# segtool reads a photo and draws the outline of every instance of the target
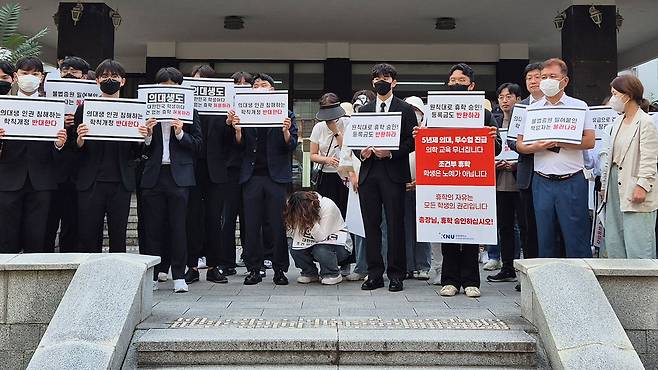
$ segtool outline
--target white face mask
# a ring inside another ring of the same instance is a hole
[[[630,99],[626,100],[625,102],[623,101],[621,96],[617,95],[613,95],[610,99],[608,103],[609,106],[613,108],[616,112],[621,113],[619,114],[624,113],[625,107],[625,106],[628,102]]]
[[[41,81],[40,77],[32,75],[22,75],[18,77],[17,83],[20,90],[27,93],[32,93],[38,89]]]
[[[545,79],[540,82],[540,89],[544,95],[548,97],[552,97],[556,95],[562,90],[559,85],[562,80],[562,79],[558,80],[550,79]]]
[[[423,123],[423,118],[424,120],[423,114],[421,113],[416,112],[417,123],[420,125]]]

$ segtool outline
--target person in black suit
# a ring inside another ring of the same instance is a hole
[[[54,252],[58,228],[60,232],[58,241],[59,252],[74,252],[78,250],[77,192],[75,182],[78,164],[76,160],[77,156],[74,145],[68,145],[75,134],[74,119],[74,114],[65,114],[65,126],[69,140],[62,152],[59,160],[55,163],[57,175],[56,179],[58,188],[53,194],[51,206],[49,212],[44,252]],[[86,79],[90,68],[89,64],[82,58],[72,56],[64,59],[60,65],[60,78]]]
[[[131,197],[136,188],[135,173],[136,160],[141,152],[141,144],[130,142],[84,140],[89,130],[84,121],[84,103],[76,109],[74,120],[75,132],[73,139],[79,155],[79,166],[76,184],[78,195],[79,243],[78,252],[102,253],[102,234],[105,215],[107,219],[110,252],[126,253],[126,235]],[[96,80],[102,92],[101,96],[107,98],[120,98],[120,88],[126,83],[126,72],[122,65],[113,60],[105,59],[96,69]],[[143,125],[138,128],[143,137],[148,134],[148,129]],[[152,119],[146,123],[152,125],[156,121]]]
[[[194,169],[194,161],[200,150],[202,136],[198,113],[194,110],[193,124],[185,124],[177,119],[172,121],[152,122],[147,125],[148,133],[145,142],[148,157],[146,161],[141,183],[146,235],[146,254],[161,256],[164,249],[168,246],[175,292],[188,292],[188,287],[185,281],[185,270],[187,258],[186,218],[190,188],[196,185]],[[161,68],[156,74],[155,83],[165,85],[180,85],[183,80],[183,74],[174,67]],[[157,266],[154,270],[154,288],[157,281],[157,275],[160,270]]]
[[[46,227],[52,192],[57,189],[55,163],[59,158],[60,153],[66,142],[67,134],[65,129],[59,130],[57,138],[54,143],[48,141],[16,140],[4,139],[5,130],[0,127],[0,253],[31,253],[42,252],[45,244]],[[18,96],[27,99],[39,98],[38,90],[44,76],[43,63],[37,57],[25,57],[18,61],[15,68],[8,62],[0,61],[0,91],[4,95],[8,94],[14,81],[18,84]]]
[[[206,280],[217,283],[227,283],[228,280],[224,273],[227,266],[221,264],[221,221],[226,193],[228,150],[233,141],[233,133],[229,126],[225,124],[227,115],[200,115],[200,125],[203,136],[199,157],[195,164],[196,180],[197,185],[190,192],[187,221],[188,247],[188,269],[184,280],[189,284],[199,280],[198,263],[198,258],[205,254],[207,269]],[[193,71],[192,76],[196,78],[212,78],[216,76],[215,72],[209,65],[202,65]]]
[[[359,112],[402,112],[399,149],[394,151],[385,150],[369,147],[355,153],[362,161],[359,177],[359,196],[364,223],[366,238],[366,257],[368,268],[368,280],[362,284],[362,290],[373,290],[384,286],[383,277],[385,266],[381,253],[382,237],[381,232],[382,210],[383,206],[388,228],[388,248],[386,273],[389,279],[389,291],[402,291],[406,269],[406,258],[403,209],[404,211],[405,184],[411,182],[408,154],[414,151],[415,145],[411,132],[418,122],[412,106],[392,94],[397,82],[397,73],[394,67],[388,64],[376,64],[372,70],[372,82],[377,94],[377,99],[361,108]]]
[[[474,298],[480,296],[480,278],[478,261],[479,253],[479,245],[473,244],[442,243],[442,252],[443,258],[441,276],[441,282],[443,287],[439,293],[443,296],[455,296],[463,286],[466,296]],[[451,68],[448,78],[448,89],[455,91],[471,91],[475,89],[475,74],[472,68],[463,62]],[[492,113],[485,109],[484,120],[484,125],[490,127],[490,137],[495,140],[495,154],[498,155],[502,149],[502,143],[497,131],[498,125]]]
[[[262,280],[260,272],[264,259],[264,248],[261,242],[261,229],[265,237],[263,243],[273,243],[273,282],[277,285],[288,285],[288,280],[285,274],[289,266],[289,257],[283,217],[283,213],[286,203],[286,188],[292,181],[291,155],[297,147],[298,133],[294,113],[289,111],[288,116],[284,121],[282,127],[240,128],[240,117],[231,111],[227,121],[235,128],[235,141],[244,151],[240,179],[242,186],[245,218],[246,236],[245,252],[247,269],[249,273],[244,280],[245,285],[259,284]],[[274,80],[267,74],[257,74],[254,78],[253,88],[274,90]]]

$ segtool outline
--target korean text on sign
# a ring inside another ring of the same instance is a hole
[[[200,115],[224,115],[233,108],[235,93],[234,83],[232,79],[208,78],[191,78],[185,77],[182,86],[194,87],[194,108],[198,111]]]
[[[480,91],[430,91],[428,94],[428,101],[427,108],[428,112],[427,127],[439,128],[458,127],[483,127],[484,123],[484,103],[485,99],[484,92]]]
[[[431,242],[477,244],[497,244],[495,175],[494,160],[495,151],[494,141],[488,134],[488,128],[470,128],[468,129],[431,129],[420,130],[416,138],[416,224],[418,241]]]
[[[45,80],[44,87],[46,97],[63,99],[66,105],[66,114],[74,114],[78,106],[84,102],[85,98],[90,97],[98,97],[101,93],[100,89],[97,83],[93,80],[92,80],[54,78]]]
[[[349,124],[346,126],[344,136],[344,145],[351,149],[362,149],[372,147],[379,149],[398,150],[399,148],[401,125],[401,112],[386,112],[376,113],[368,112],[366,113],[356,113],[351,116]]]
[[[23,140],[54,141],[57,137],[58,131],[64,128],[65,103],[61,99],[47,98],[35,98],[11,96],[0,96],[0,127],[5,130],[5,135],[2,140]]]
[[[526,121],[523,134],[523,142],[527,144],[533,143],[539,141],[552,141],[576,144],[580,144],[582,140],[583,130],[588,109],[583,107],[553,106],[532,106],[527,108]]]
[[[154,118],[159,121],[170,121],[176,119],[189,124],[193,123],[194,97],[194,88],[186,86],[170,85],[157,85],[140,85],[138,89],[138,94],[139,100],[146,102],[146,114],[147,118]]]
[[[84,105],[83,121],[87,126],[89,130],[85,139],[90,140],[123,141],[135,141],[140,142],[144,140],[138,129],[141,126],[145,124],[146,116],[146,103],[136,99],[87,98]]]
[[[282,90],[262,91],[251,89],[237,89],[235,92],[235,105],[234,109],[237,115],[240,119],[240,127],[281,127],[284,121],[288,116],[288,90]]]

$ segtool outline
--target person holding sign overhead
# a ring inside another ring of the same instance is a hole
[[[375,64],[372,69],[372,83],[378,96],[375,100],[360,108],[359,112],[401,112],[401,124],[398,150],[386,150],[369,147],[354,152],[362,161],[359,176],[359,196],[366,237],[366,257],[368,268],[368,280],[361,285],[362,290],[374,290],[384,286],[383,276],[385,268],[381,252],[382,243],[381,224],[383,206],[388,228],[388,248],[386,272],[389,279],[389,291],[403,291],[403,280],[406,274],[406,257],[404,223],[404,215],[405,185],[411,181],[409,165],[409,153],[415,150],[412,132],[417,123],[416,116],[412,106],[392,94],[397,82],[397,71],[391,64]]]
[[[164,253],[164,248],[169,248],[169,253],[174,284],[174,292],[188,292],[188,287],[185,281],[185,269],[187,262],[186,218],[190,188],[196,185],[194,169],[194,161],[199,152],[202,140],[202,136],[198,114],[195,110],[192,115],[192,123],[185,124],[179,119],[156,121],[151,120],[147,125],[148,133],[144,141],[148,154],[141,183],[144,211],[147,254],[159,256]],[[155,77],[155,83],[162,85],[181,85],[183,81],[183,73],[172,67],[159,69]],[[154,270],[154,288],[157,288],[157,275],[160,270],[157,266]]]
[[[652,230],[656,221],[656,211],[658,207],[658,195],[654,189],[656,184],[656,165],[658,154],[658,134],[653,118],[646,113],[650,103],[643,98],[644,89],[640,80],[632,75],[620,75],[610,83],[612,95],[609,104],[616,111],[621,114],[615,121],[612,128],[609,148],[601,179],[603,198],[605,205],[605,242],[608,258],[633,258],[656,259],[656,235]]]
[[[139,143],[123,141],[111,141],[111,139],[100,141],[86,139],[89,132],[89,122],[85,115],[85,103],[79,105],[75,113],[75,132],[73,140],[79,153],[79,168],[76,182],[78,211],[79,252],[102,253],[102,236],[104,220],[107,215],[109,243],[109,251],[113,253],[126,253],[126,233],[132,193],[136,190],[135,170],[136,160],[141,153],[141,147]],[[126,73],[121,63],[107,58],[97,66],[96,72],[96,81],[101,90],[103,98],[119,98],[121,87],[126,83]],[[139,128],[139,133],[146,138],[148,131],[143,121]],[[156,121],[152,119],[145,123],[153,125]]]
[[[289,266],[289,257],[284,224],[282,214],[286,204],[286,188],[292,181],[291,155],[297,146],[298,132],[294,113],[289,110],[280,127],[240,127],[240,116],[231,110],[228,116],[227,123],[231,124],[235,130],[235,141],[244,151],[240,179],[242,186],[246,234],[245,256],[246,267],[249,272],[244,281],[244,285],[255,285],[262,281],[260,270],[264,260],[264,248],[261,242],[261,230],[269,230],[269,237],[262,242],[273,242],[273,267],[274,273],[273,282],[277,285],[288,285],[288,280],[285,274]],[[267,74],[255,74],[253,88],[257,90],[268,91],[274,90],[274,80]]]
[[[558,229],[564,239],[566,258],[591,258],[590,237],[590,224],[588,210],[588,183],[583,174],[584,165],[583,150],[593,149],[595,142],[594,128],[591,121],[586,120],[579,143],[568,143],[549,140],[540,140],[529,144],[523,142],[530,125],[526,122],[525,131],[517,135],[517,149],[519,153],[534,154],[534,175],[532,181],[533,197],[536,219],[542,221],[537,223],[539,257],[557,258],[561,255],[556,238]],[[569,82],[567,64],[559,58],[553,58],[543,62],[540,87],[545,97],[528,107],[529,110],[536,107],[557,107],[587,109],[587,104],[583,101],[568,96],[563,92]]]
[[[42,252],[45,244],[46,227],[52,192],[57,189],[56,176],[54,164],[59,159],[59,155],[67,140],[66,130],[62,127],[57,133],[57,138],[54,142],[29,140],[7,140],[5,130],[0,127],[0,253],[29,253]],[[18,60],[15,68],[8,62],[0,61],[0,91],[8,95],[12,83],[17,81],[19,89],[17,95],[24,98],[39,98],[38,89],[44,75],[43,63],[37,57],[25,57]]]

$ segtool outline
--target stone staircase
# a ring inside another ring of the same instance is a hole
[[[147,369],[301,369],[403,369],[411,366],[415,369],[531,369],[537,366],[537,344],[534,338],[522,330],[433,330],[411,329],[397,330],[375,329],[361,329],[336,326],[321,328],[256,328],[230,327],[149,329],[136,340],[138,369]]]

